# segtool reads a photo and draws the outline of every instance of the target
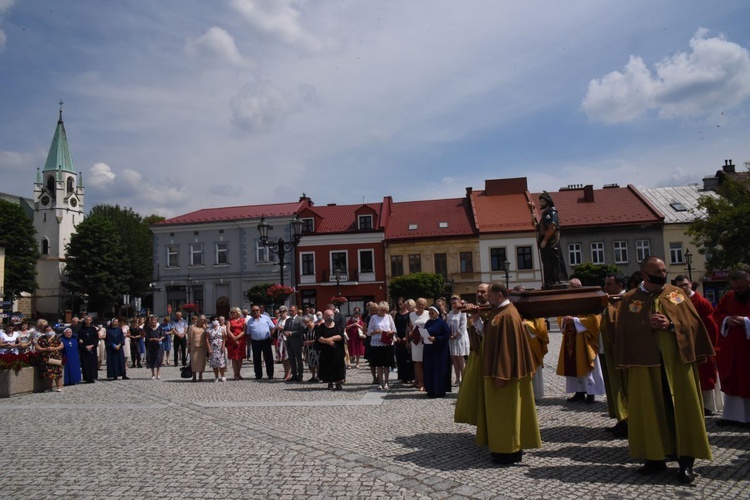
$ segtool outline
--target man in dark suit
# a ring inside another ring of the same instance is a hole
[[[290,316],[286,319],[283,329],[283,332],[286,338],[289,362],[291,366],[291,378],[289,382],[303,382],[303,359],[302,355],[303,345],[303,333],[305,329],[302,319],[302,316],[295,305],[291,305],[289,309]]]

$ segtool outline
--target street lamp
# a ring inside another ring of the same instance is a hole
[[[278,256],[280,272],[280,284],[284,286],[284,278],[283,273],[285,260],[285,256],[293,251],[301,239],[303,222],[296,216],[292,219],[291,226],[293,241],[287,242],[281,237],[275,242],[269,242],[268,231],[273,227],[266,222],[263,215],[257,227],[260,234],[260,239],[264,246],[268,248]]]
[[[687,265],[688,277],[691,283],[692,283],[692,262],[693,254],[690,253],[689,249],[686,249],[686,251],[684,255]]]
[[[340,295],[340,282],[342,274],[341,270],[338,266],[334,271],[334,278],[336,282],[336,296],[339,297]]]
[[[189,273],[186,279],[186,304],[192,304],[191,298],[192,292],[192,287],[193,281]],[[188,324],[192,324],[191,319],[192,307],[188,311]]]
[[[503,270],[505,274],[505,279],[506,289],[510,288],[509,287],[509,274],[510,262],[506,259],[503,263]]]

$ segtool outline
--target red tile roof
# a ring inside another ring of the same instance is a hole
[[[616,187],[600,189],[594,189],[590,186],[580,189],[563,190],[550,193],[559,214],[560,226],[564,228],[604,225],[621,225],[639,223],[655,223],[663,221],[664,217],[632,184],[625,188]],[[538,199],[539,193],[532,195],[538,208]],[[586,201],[586,193],[589,193],[590,201]]]
[[[382,203],[369,203],[371,204],[339,205],[314,206],[304,210],[300,213],[300,217],[309,217],[313,214],[318,215],[321,219],[317,224],[313,235],[324,234],[354,232],[363,232],[358,229],[356,212],[364,206],[374,211],[373,218],[374,231],[382,231],[381,218],[381,213]]]
[[[385,235],[386,240],[444,237],[456,237],[474,235],[474,230],[470,210],[464,197],[447,199],[429,200],[393,203]],[[415,229],[409,229],[410,225],[416,225]],[[443,222],[445,227],[439,227]]]
[[[534,231],[531,221],[531,214],[528,204],[528,193],[488,195],[486,191],[473,191],[471,195],[474,208],[474,215],[479,233],[508,232],[519,232]]]
[[[223,221],[249,219],[258,219],[262,216],[270,217],[291,216],[295,214],[301,207],[305,206],[304,201],[298,202],[262,205],[253,205],[202,209],[197,211],[175,217],[156,223],[155,225],[190,224]]]

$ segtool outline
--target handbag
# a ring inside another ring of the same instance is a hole
[[[48,358],[46,362],[48,365],[57,366],[62,366],[62,360],[55,358]]]
[[[180,377],[185,379],[193,377],[193,373],[191,368],[190,365],[186,365],[188,366],[181,367],[180,370]]]
[[[363,339],[367,338],[366,334],[364,333],[362,328],[358,326],[357,329],[358,331],[358,335],[360,339]]]
[[[418,327],[415,327],[413,331],[409,334],[409,339],[416,345],[417,345],[421,342],[422,338],[420,333]]]
[[[380,342],[385,345],[392,345],[393,341],[393,336],[394,336],[392,332],[386,333],[384,331],[381,335]]]

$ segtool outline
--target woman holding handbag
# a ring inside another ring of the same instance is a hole
[[[371,317],[368,326],[367,335],[371,337],[369,357],[370,366],[376,368],[379,390],[389,390],[388,381],[390,370],[394,365],[393,339],[396,333],[396,328],[393,319],[389,314],[390,310],[389,304],[384,301],[379,303],[377,313]]]
[[[364,323],[361,317],[361,311],[359,307],[355,307],[353,311],[353,315],[348,321],[346,325],[346,332],[348,336],[348,347],[350,362],[354,363],[353,367],[358,369],[360,358],[364,355],[365,351],[364,339],[367,338],[365,334],[366,325]]]
[[[62,351],[64,347],[62,342],[57,336],[51,326],[47,325],[46,330],[38,337],[35,351],[43,353],[43,362],[39,367],[40,378],[53,381],[52,392],[62,392],[63,381],[62,360]]]

